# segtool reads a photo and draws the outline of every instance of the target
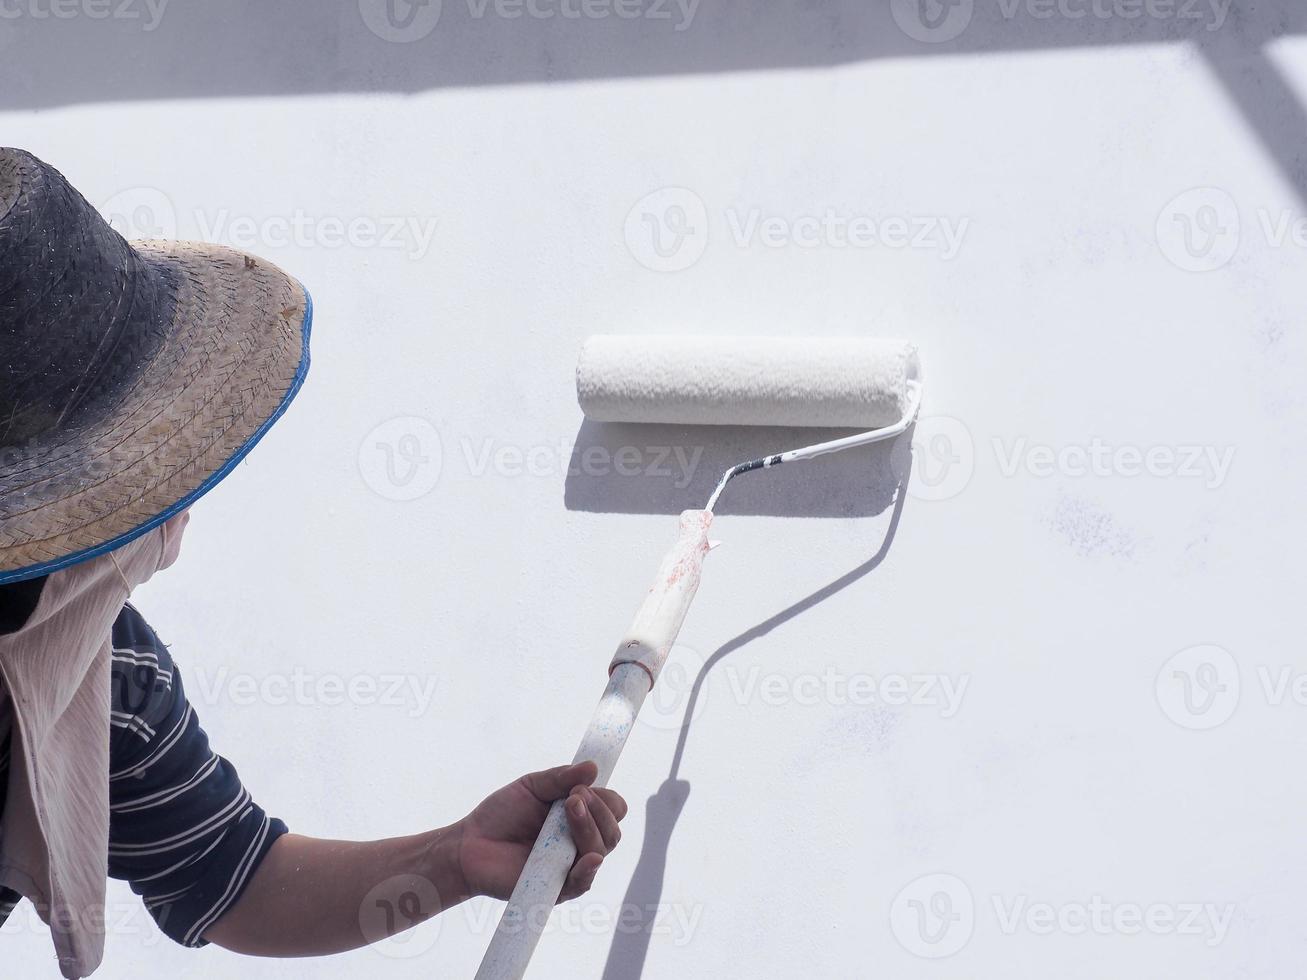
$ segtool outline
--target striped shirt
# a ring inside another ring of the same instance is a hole
[[[121,611],[112,627],[109,802],[109,876],[127,881],[166,935],[187,947],[205,946],[204,932],[233,906],[275,840],[288,831],[283,821],[269,817],[251,798],[230,762],[214,753],[184,692],[180,675],[166,647],[136,609],[128,603]],[[0,698],[0,814],[7,791],[11,736],[4,699]],[[16,893],[0,887],[0,925],[18,902]]]

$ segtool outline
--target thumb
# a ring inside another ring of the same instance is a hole
[[[588,786],[594,782],[598,774],[598,769],[595,763],[589,761],[580,763],[561,766],[524,775],[520,781],[539,802],[549,803],[567,796],[572,788],[579,784]]]

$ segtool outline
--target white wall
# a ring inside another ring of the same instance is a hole
[[[258,451],[195,510],[183,559],[136,599],[178,658],[207,730],[265,806],[305,834],[372,838],[445,824],[520,772],[567,760],[603,684],[605,664],[684,508],[700,506],[718,471],[742,452],[794,445],[797,434],[583,428],[571,386],[576,348],[591,331],[907,334],[921,343],[929,385],[906,494],[893,490],[909,464],[906,446],[749,478],[728,494],[702,588],[660,695],[632,740],[613,784],[633,803],[624,841],[590,894],[539,947],[536,977],[643,977],[1276,977],[1302,961],[1302,707],[1275,684],[1305,668],[1293,622],[1302,603],[1303,241],[1276,233],[1303,213],[1304,14],[1287,2],[1226,11],[1162,6],[965,0],[931,41],[903,3],[748,4],[705,1],[688,17],[511,19],[449,0],[430,35],[396,44],[370,33],[357,6],[172,2],[153,29],[143,0],[140,19],[40,18],[37,0],[0,21],[0,140],[43,156],[117,218],[248,247],[300,276],[317,301],[311,379]],[[305,964],[182,950],[157,936],[127,890],[117,886],[104,977],[470,977],[498,911],[480,902],[423,928],[406,944]],[[752,218],[817,219],[948,221],[958,248],[739,242]],[[304,678],[403,678],[399,704],[283,703],[241,685]],[[573,447],[638,448],[624,463],[652,467],[660,445],[704,450],[688,487],[672,475],[563,474]],[[4,929],[6,976],[55,976],[49,941],[26,910]],[[676,775],[690,790],[679,819],[645,803],[669,777],[694,673],[723,649],[704,681]],[[426,494],[401,501],[376,445],[416,437]],[[401,248],[334,243],[332,221],[410,222]],[[669,221],[682,205],[695,231],[664,261],[652,249],[637,201]],[[647,947],[602,925],[623,901],[663,908]],[[959,705],[893,703],[895,675],[963,686]],[[1216,693],[1187,712],[1177,671]],[[856,692],[812,690],[803,677],[856,681]],[[532,451],[537,472],[517,473],[500,451]],[[1076,451],[1098,448],[1102,472],[1080,473]],[[302,242],[283,243],[277,221],[302,218]],[[1130,449],[1153,450],[1152,473],[1134,474]],[[948,901],[960,919],[931,936]]]

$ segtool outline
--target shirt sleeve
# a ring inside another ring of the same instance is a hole
[[[181,677],[165,646],[137,611],[128,604],[114,623],[110,744],[110,807],[109,876],[127,880],[165,934],[186,947],[206,946],[203,935],[238,899],[275,840],[288,831],[284,822],[270,817],[252,800],[231,763],[214,753],[184,692]]]

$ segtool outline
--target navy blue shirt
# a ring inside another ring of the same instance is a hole
[[[126,604],[112,627],[113,660],[111,682],[109,876],[128,881],[165,934],[181,944],[194,947],[206,945],[202,934],[235,904],[274,841],[288,831],[284,822],[268,816],[251,798],[230,762],[214,753],[185,694],[181,677],[166,647],[136,609]],[[6,797],[10,736],[0,746],[0,814]],[[16,894],[0,888],[0,925],[18,899]]]

